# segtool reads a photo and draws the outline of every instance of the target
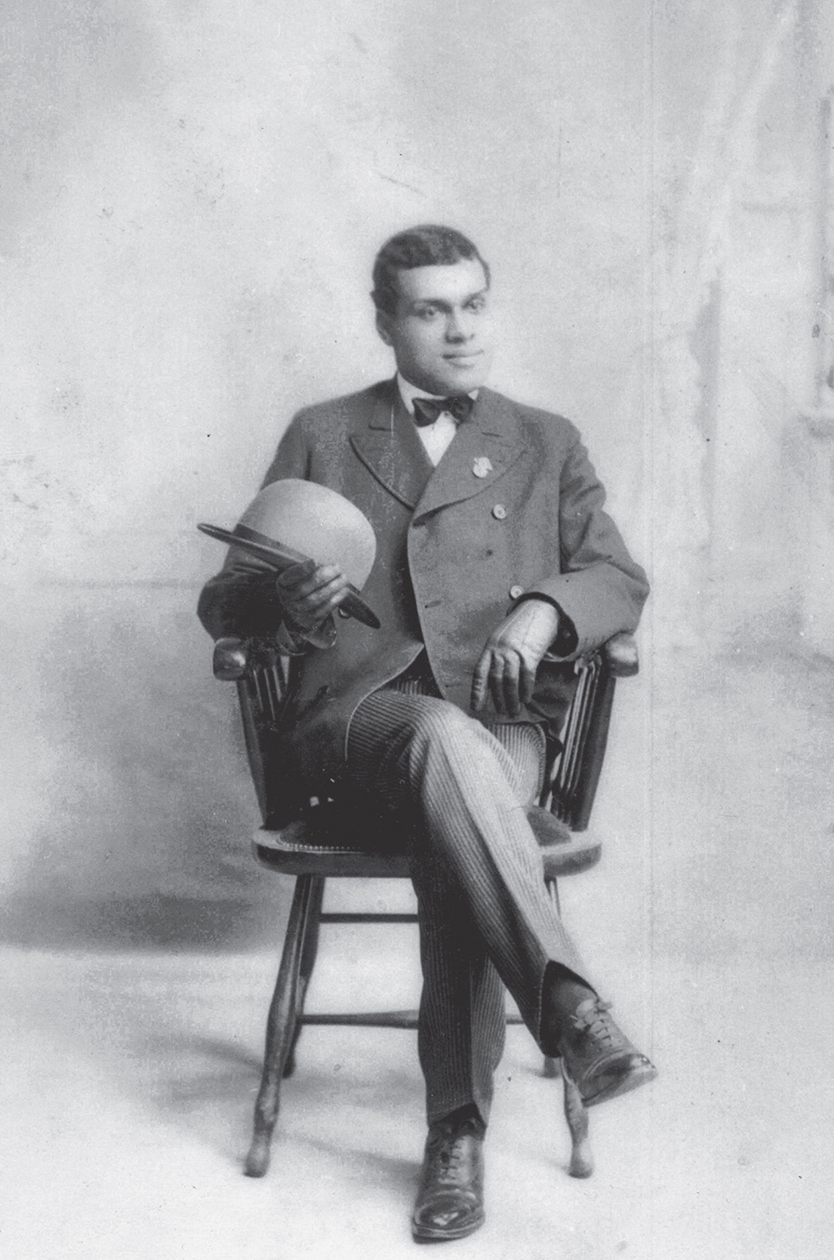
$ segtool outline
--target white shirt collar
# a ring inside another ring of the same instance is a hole
[[[398,371],[396,375],[396,380],[402,400],[409,414],[413,416],[414,412],[413,402],[415,398],[435,399],[444,397],[446,395],[436,395],[415,386],[410,382]],[[478,398],[478,388],[468,392],[472,399]]]

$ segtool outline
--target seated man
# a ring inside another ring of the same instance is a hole
[[[382,622],[379,630],[334,615],[347,595],[347,578],[331,565],[298,564],[278,577],[236,549],[200,597],[200,617],[213,636],[276,633],[298,667],[282,735],[288,776],[302,798],[331,796],[346,785],[383,803],[407,839],[419,909],[423,987],[417,1044],[426,1083],[429,1136],[412,1229],[417,1240],[462,1238],[483,1223],[483,1142],[505,1029],[504,984],[545,1055],[561,1055],[586,1104],[599,1103],[652,1079],[656,1071],[622,1034],[599,996],[545,891],[539,849],[525,813],[542,787],[546,729],[558,729],[565,710],[566,664],[636,624],[649,588],[603,508],[604,493],[573,425],[561,417],[515,403],[484,386],[493,353],[489,269],[473,244],[453,229],[428,225],[402,232],[384,244],[375,262],[373,295],[378,333],[395,354],[397,376],[358,393],[303,410],[288,427],[264,484],[283,478],[308,479],[336,490],[362,510],[377,534],[377,558],[363,594]]]

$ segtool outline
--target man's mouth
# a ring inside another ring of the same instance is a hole
[[[471,362],[482,356],[483,352],[479,350],[474,351],[451,353],[443,356],[447,361],[464,364]]]

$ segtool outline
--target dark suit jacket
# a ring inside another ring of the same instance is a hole
[[[278,739],[290,779],[302,798],[326,794],[343,769],[349,720],[363,698],[405,670],[424,647],[442,695],[468,713],[473,672],[488,637],[523,592],[543,596],[557,603],[576,628],[575,650],[562,660],[542,662],[531,716],[545,715],[558,730],[567,703],[573,660],[623,630],[635,629],[648,589],[644,572],[632,561],[612,520],[603,510],[604,493],[574,426],[564,418],[516,403],[489,389],[480,390],[470,421],[462,425],[438,466],[433,469],[393,380],[301,411],[289,426],[263,484],[287,477],[310,479],[342,493],[363,511],[375,529],[378,556],[362,594],[383,623],[379,631],[340,617],[335,648],[311,651],[299,661]],[[261,564],[232,547],[222,572],[208,583],[200,598],[199,615],[212,636],[267,634],[281,622],[273,578]],[[475,462],[485,456],[492,468],[485,477],[475,476]],[[490,702],[479,717],[495,717]]]

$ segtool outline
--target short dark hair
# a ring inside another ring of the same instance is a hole
[[[376,256],[373,271],[373,288],[371,296],[378,311],[394,315],[398,297],[397,272],[424,266],[452,265],[462,260],[476,259],[483,267],[488,288],[490,283],[490,269],[477,248],[466,236],[454,229],[439,225],[423,224],[397,233],[384,244]]]

